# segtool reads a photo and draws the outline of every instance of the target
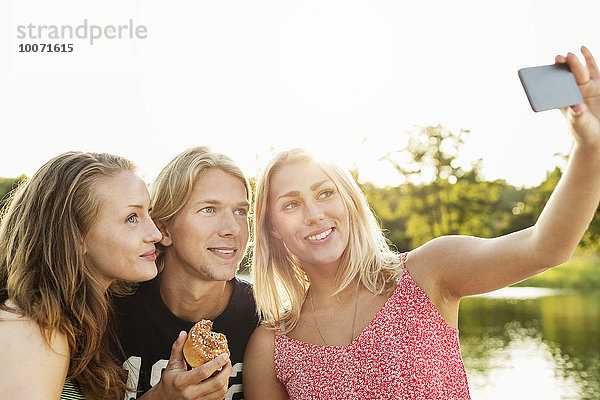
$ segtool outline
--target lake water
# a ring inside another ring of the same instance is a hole
[[[459,319],[461,349],[473,400],[509,399],[513,400],[526,399],[600,399],[600,293],[583,293],[536,288],[507,288],[487,295],[466,298],[461,301]]]

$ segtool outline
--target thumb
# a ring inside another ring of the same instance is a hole
[[[590,134],[597,131],[597,120],[589,110],[586,104],[576,104],[578,105],[571,106],[567,113],[567,117],[571,125],[576,137],[586,140],[590,138]]]
[[[171,352],[166,369],[167,370],[179,370],[186,371],[187,369],[183,354],[183,347],[187,338],[187,332],[181,331],[178,337],[172,346]]]
[[[577,104],[570,107],[571,113],[574,118],[581,116],[586,109],[586,107],[585,103],[580,103],[582,104]]]

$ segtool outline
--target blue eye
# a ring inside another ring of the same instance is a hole
[[[318,194],[317,198],[321,199],[329,197],[334,194],[334,191],[330,189],[327,189],[322,191]]]
[[[282,209],[285,210],[289,210],[294,208],[298,206],[300,204],[296,201],[291,201],[284,204],[283,203]]]
[[[239,210],[235,210],[234,213],[238,215],[245,216],[246,216],[248,212],[246,211],[248,210],[242,209],[237,209]]]
[[[203,208],[199,211],[201,212],[206,213],[213,213],[215,212],[215,208],[211,206]]]
[[[135,214],[131,214],[126,220],[126,222],[130,223],[134,223],[138,222],[138,216]]]

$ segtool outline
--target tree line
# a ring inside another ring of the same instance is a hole
[[[410,132],[406,146],[387,154],[384,158],[391,162],[397,171],[404,177],[405,183],[398,186],[381,188],[367,182],[360,185],[393,245],[400,251],[410,250],[438,236],[457,234],[484,237],[495,237],[526,228],[534,224],[544,207],[562,174],[561,168],[555,167],[538,186],[527,188],[514,187],[503,180],[488,181],[481,178],[481,160],[472,164],[468,170],[459,167],[457,161],[460,148],[468,131],[453,132],[439,125],[417,128]],[[579,247],[598,250],[600,243],[600,212],[599,208]],[[401,163],[394,154],[405,155]]]
[[[452,132],[441,125],[416,128],[406,134],[408,139],[403,147],[389,152],[382,159],[389,161],[404,179],[404,183],[397,186],[378,187],[368,182],[360,184],[390,241],[399,251],[407,251],[441,235],[458,234],[486,237],[494,237],[522,229],[534,224],[562,174],[559,166],[547,173],[545,180],[535,187],[525,188],[516,187],[503,180],[488,181],[481,178],[481,160],[474,163],[467,169],[458,166],[459,152],[465,136],[469,131]],[[600,211],[598,211],[582,241],[580,247],[588,249],[598,249],[600,244]],[[9,193],[27,177],[21,176],[14,178],[0,178],[0,211],[6,204]],[[358,181],[359,171],[353,169],[352,173]]]

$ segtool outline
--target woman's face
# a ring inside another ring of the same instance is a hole
[[[155,245],[162,237],[149,215],[150,198],[145,184],[134,172],[124,171],[116,176],[101,178],[94,186],[93,190],[95,195],[99,197],[101,205],[95,222],[87,234],[84,241],[84,250],[88,258],[100,274],[100,279],[107,287],[116,280],[121,280],[137,282],[151,279],[157,275]]]
[[[310,265],[322,268],[326,265],[332,265],[337,269],[337,264],[349,241],[349,216],[336,185],[314,161],[287,164],[272,176],[269,193],[269,214],[271,225],[271,234],[282,241],[290,252],[300,259],[304,268],[310,268]]]

